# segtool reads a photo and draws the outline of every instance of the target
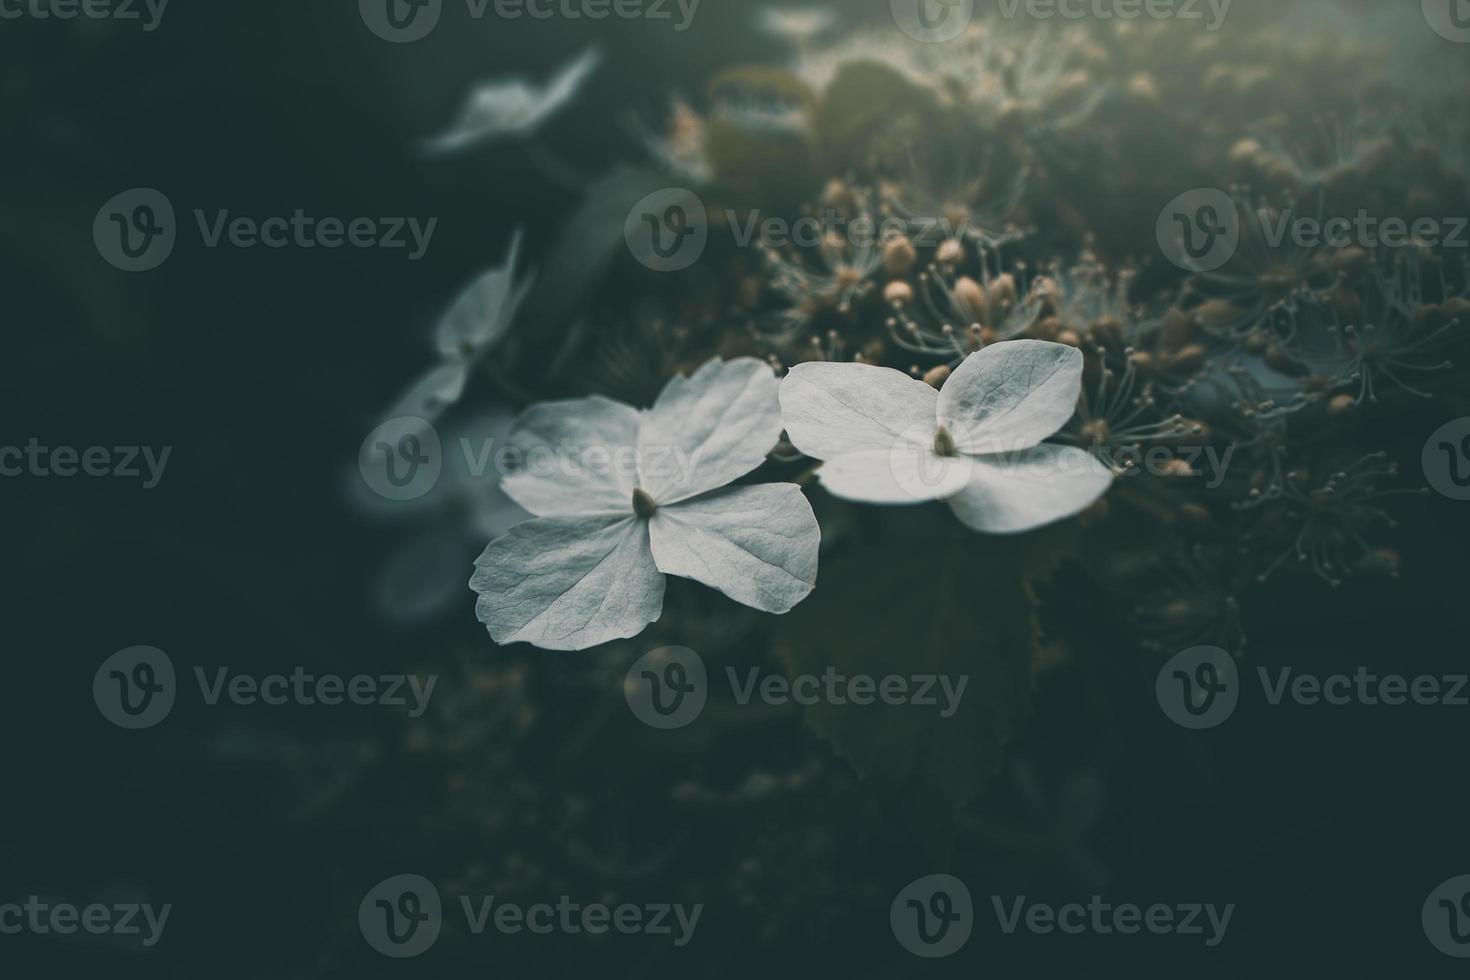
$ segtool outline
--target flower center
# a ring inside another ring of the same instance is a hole
[[[655,500],[641,488],[635,487],[633,491],[632,502],[634,512],[640,519],[650,519],[656,511],[658,506]]]
[[[952,436],[945,427],[941,425],[937,429],[934,437],[933,448],[934,453],[941,457],[951,457],[956,455],[956,446]]]

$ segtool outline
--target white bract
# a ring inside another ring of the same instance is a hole
[[[599,64],[601,57],[596,48],[589,48],[555,74],[543,88],[522,79],[505,79],[482,83],[472,89],[454,121],[444,133],[427,141],[426,147],[430,153],[451,153],[483,141],[500,138],[521,138],[531,135],[572,100],[586,80]]]
[[[1083,356],[1075,347],[1035,340],[999,342],[968,356],[939,391],[894,369],[855,363],[810,363],[794,366],[780,387],[780,400],[788,439],[802,452],[825,463],[818,472],[823,485],[836,496],[861,502],[902,504],[945,499],[963,523],[982,532],[1001,533],[1023,532],[1073,515],[1094,503],[1109,487],[1114,473],[1082,449],[1041,443],[1072,418],[1080,394]]]
[[[775,378],[768,366],[750,357],[709,361],[691,376],[670,380],[651,409],[641,411],[600,396],[534,405],[519,418],[508,439],[519,461],[516,472],[501,481],[505,494],[537,517],[490,543],[478,560],[470,586],[480,595],[475,612],[497,643],[525,641],[547,649],[576,650],[637,634],[661,614],[666,574],[693,578],[744,604],[770,613],[786,613],[811,592],[816,580],[820,532],[811,507],[796,484],[726,485],[758,467],[778,441],[782,427]]]

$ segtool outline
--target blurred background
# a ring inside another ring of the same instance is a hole
[[[426,338],[444,307],[475,273],[503,261],[519,227],[522,266],[543,273],[518,324],[523,365],[556,361],[573,329],[604,330],[606,308],[635,306],[643,279],[578,238],[599,205],[620,224],[630,202],[588,194],[591,183],[649,160],[646,133],[666,127],[672,93],[697,98],[729,66],[785,62],[788,42],[762,30],[754,4],[704,0],[686,32],[643,20],[478,20],[449,0],[436,31],[414,44],[385,43],[349,2],[170,3],[159,25],[20,17],[0,23],[0,283],[4,283],[0,444],[173,447],[165,477],[152,490],[126,479],[1,479],[10,635],[4,719],[6,774],[0,817],[0,904],[34,894],[72,901],[172,903],[165,940],[147,950],[111,937],[0,935],[3,976],[271,977],[662,976],[1124,976],[1449,975],[1458,966],[1424,941],[1419,906],[1437,883],[1470,870],[1463,754],[1470,710],[1272,709],[1252,700],[1224,730],[1185,734],[1160,715],[1125,600],[1098,588],[1086,569],[1064,568],[1043,588],[1051,641],[1072,646],[1078,666],[1047,675],[981,806],[939,847],[928,817],[891,805],[793,712],[733,714],[666,739],[628,717],[619,690],[628,660],[671,636],[651,635],[610,656],[495,648],[474,618],[472,594],[442,596],[403,552],[435,526],[379,522],[354,489],[358,446],[431,357]],[[1466,670],[1465,506],[1434,495],[1403,508],[1404,574],[1327,590],[1284,584],[1263,589],[1252,612],[1250,662],[1446,673]],[[379,880],[422,873],[453,894],[705,903],[698,935],[684,949],[638,937],[453,936],[428,955],[400,963],[377,955],[358,934],[357,903]],[[88,695],[94,671],[113,652],[142,643],[167,651],[180,670],[437,674],[434,709],[422,718],[359,708],[210,706],[183,694],[165,725],[132,733],[110,725]],[[1392,77],[1462,107],[1469,49],[1427,31],[1419,3],[1236,3],[1224,31],[1265,29],[1308,45],[1340,36],[1386,48]],[[1003,935],[994,925],[990,893],[1064,900],[1100,889],[1120,901],[1237,903],[1228,941]],[[516,75],[541,83],[592,44],[604,58],[593,79],[531,140],[431,158],[421,142],[448,128],[473,82]],[[193,208],[244,215],[415,216],[439,221],[421,261],[388,249],[208,249],[191,227]],[[907,881],[940,870],[965,878],[976,898],[977,933],[956,957],[930,962],[907,954],[888,929],[888,903]],[[89,230],[106,200],[136,186],[163,190],[179,213],[180,241],[161,268],[130,275],[101,258]],[[668,605],[706,649],[739,649],[755,662],[776,663],[768,630],[672,580]],[[452,528],[428,546],[431,562],[468,571],[482,543]],[[830,4],[842,28],[893,28],[886,2]],[[1410,445],[1454,414],[1442,402],[1396,419]],[[1184,113],[1199,91],[1167,84],[1157,97]],[[1158,201],[1135,221],[1151,228]]]

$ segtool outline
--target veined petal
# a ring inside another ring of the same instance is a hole
[[[768,365],[754,358],[745,357],[726,361],[711,359],[689,377],[675,377],[665,387],[654,406],[643,415],[638,435],[639,486],[662,505],[725,486],[759,466],[778,442],[782,426],[777,381]]]
[[[508,439],[515,471],[501,482],[503,491],[524,509],[539,516],[611,513],[631,515],[639,413],[633,408],[599,395],[586,398],[542,403],[534,405],[519,417]]]
[[[939,456],[929,448],[901,440],[890,449],[843,454],[825,462],[817,472],[823,486],[835,496],[854,501],[877,504],[908,505],[947,498],[960,491],[969,483],[973,462],[969,456]]]
[[[1089,507],[1108,490],[1114,473],[1083,449],[1045,444],[1013,454],[973,457],[974,467],[968,486],[947,501],[961,521],[975,530],[998,534],[1023,532],[1070,517]]]
[[[808,456],[825,461],[849,453],[890,450],[898,439],[912,439],[921,443],[932,438],[937,425],[936,410],[939,394],[930,386],[893,369],[858,363],[813,362],[795,365],[780,385],[780,405],[786,432],[793,445]]]
[[[470,585],[479,595],[475,613],[497,643],[527,642],[550,650],[580,650],[613,640],[635,636],[661,614],[666,579],[653,562],[646,522],[630,517],[543,518],[522,524],[489,544],[478,560]]]
[[[765,484],[726,489],[659,509],[650,522],[651,549],[659,570],[699,581],[744,604],[771,613],[785,613],[810,594],[816,582],[820,531],[812,510],[800,488],[794,484]]]
[[[938,419],[951,431],[957,450],[975,455],[1028,449],[1057,432],[1075,413],[1082,383],[1083,354],[1072,346],[1037,340],[1000,341],[969,356],[949,378],[938,395]]]

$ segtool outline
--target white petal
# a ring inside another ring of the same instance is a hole
[[[434,344],[439,353],[446,358],[468,358],[491,347],[510,329],[518,309],[528,293],[529,282],[516,287],[514,282],[515,272],[521,241],[519,228],[513,236],[505,262],[479,276],[459,295],[435,329]]]
[[[446,409],[458,402],[463,393],[468,375],[468,366],[461,362],[448,362],[436,365],[414,380],[408,389],[385,415],[384,420],[399,418],[418,418],[430,422],[437,421]]]
[[[947,501],[961,521],[975,530],[999,534],[1026,531],[1067,518],[1089,507],[1107,491],[1113,478],[1112,472],[1090,454],[1078,448],[1044,444],[1017,453],[973,458],[975,465],[969,486]]]
[[[770,613],[786,613],[810,593],[816,582],[820,533],[814,514],[801,489],[794,484],[764,484],[723,490],[657,510],[650,522],[651,544],[655,562],[662,572],[700,581],[747,605]]]
[[[479,84],[471,90],[456,118],[447,131],[426,142],[427,150],[436,153],[450,153],[483,140],[530,134],[570,101],[601,60],[596,49],[588,49],[557,73],[543,89],[521,79],[503,79]]]
[[[576,515],[603,513],[631,514],[639,413],[630,407],[601,396],[535,404],[519,417],[509,439],[511,452],[505,461],[516,469],[500,483],[505,493],[518,504],[537,516]]]
[[[797,449],[813,458],[827,460],[843,454],[874,450],[889,451],[899,438],[914,438],[923,445],[931,442],[936,425],[937,392],[930,386],[893,369],[855,363],[815,362],[795,365],[780,385],[780,402],[786,434]]]
[[[490,543],[478,560],[470,586],[480,594],[475,613],[497,643],[528,642],[548,650],[578,650],[638,634],[661,614],[665,582],[651,556],[647,523],[631,518],[542,518],[514,527],[508,534]]]
[[[778,442],[782,428],[778,395],[778,384],[770,367],[757,359],[746,357],[727,361],[712,358],[689,377],[676,377],[666,385],[653,407],[643,417],[638,436],[639,485],[662,505],[724,486],[759,466]]]
[[[966,456],[940,457],[928,448],[900,440],[892,449],[845,454],[825,462],[817,472],[822,484],[834,496],[866,503],[904,505],[944,499],[962,490],[969,483],[974,458]]]
[[[969,356],[944,384],[938,399],[938,418],[951,432],[958,450],[974,454],[1017,451],[1034,446],[1058,431],[1075,413],[1081,389],[1083,354],[1072,346],[1036,340],[999,342]]]

